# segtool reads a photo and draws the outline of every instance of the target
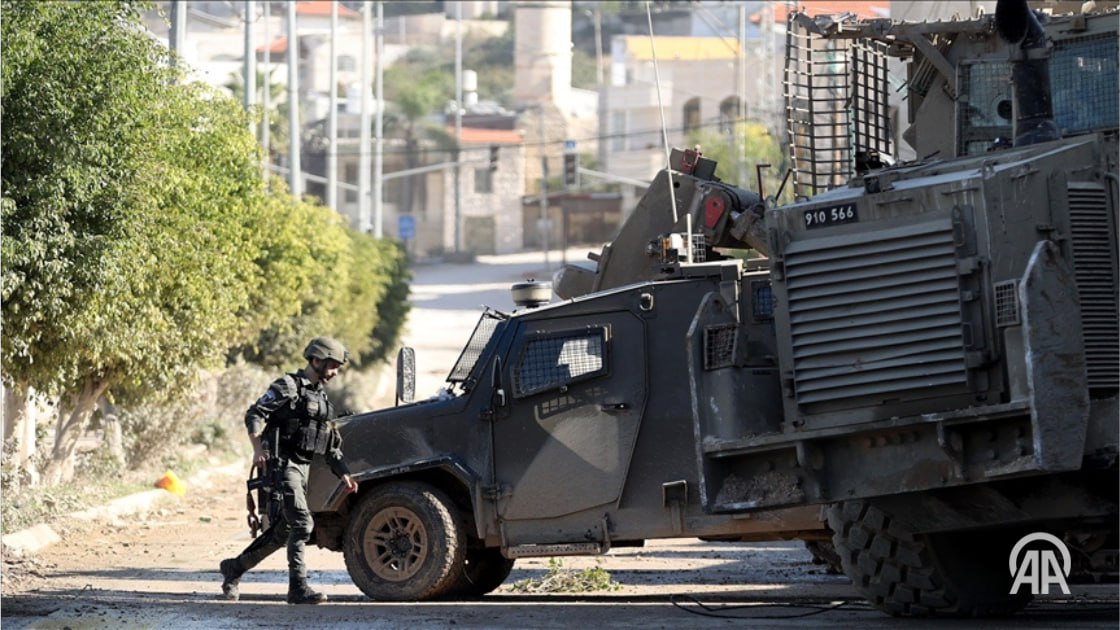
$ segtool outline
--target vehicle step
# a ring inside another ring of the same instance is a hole
[[[509,559],[532,557],[540,557],[574,555],[602,555],[606,550],[600,543],[592,542],[585,543],[566,543],[521,545],[508,547],[503,554]]]

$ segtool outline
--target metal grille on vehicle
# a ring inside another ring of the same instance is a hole
[[[480,355],[485,348],[497,325],[503,319],[496,314],[488,311],[481,316],[468,342],[455,365],[447,378],[447,382],[458,383],[465,382],[470,375]]]
[[[787,30],[786,46],[788,51],[785,70],[785,95],[788,139],[793,165],[793,187],[795,195],[808,197],[845,183],[857,172],[857,163],[862,160],[871,163],[892,154],[888,97],[886,45],[870,40],[841,41],[821,37],[809,31],[795,12],[791,12]]]
[[[996,318],[996,324],[1001,327],[1014,326],[1020,324],[1020,311],[1017,291],[1018,283],[1014,279],[996,283],[994,287]]]
[[[1054,119],[1064,135],[1079,133],[1105,128],[1116,128],[1120,119],[1120,105],[1116,96],[1118,92],[1118,40],[1115,33],[1055,42],[1055,50],[1050,65],[1051,86],[1054,102]]]
[[[774,303],[772,287],[769,281],[757,281],[751,283],[751,288],[753,292],[753,317],[755,321],[763,321],[773,319],[774,309]]]
[[[967,384],[960,300],[953,235],[949,219],[865,233],[791,242],[786,251],[786,272],[797,403],[808,404],[860,397],[889,395],[896,398],[901,391]]]
[[[709,326],[704,329],[704,370],[712,370],[733,365],[735,343],[736,343],[738,327],[735,323]]]
[[[707,238],[702,234],[693,234],[691,243],[692,257],[692,263],[699,263],[706,262]]]
[[[1112,33],[1086,37],[1056,40],[1050,62],[1050,73],[1054,119],[1063,135],[1073,135],[1103,129],[1115,129],[1120,118],[1120,105],[1115,97],[1118,87],[1117,39]],[[977,61],[964,61],[959,66],[960,76],[957,121],[958,152],[962,155],[979,155],[988,152],[997,137],[1010,138],[1012,133],[1011,121],[998,113],[1002,103],[1010,107],[1011,93],[1010,81],[1011,65],[1005,61],[989,59]]]
[[[547,336],[529,340],[522,351],[517,365],[514,370],[515,394],[521,396],[558,387],[605,370],[605,331],[601,327]]]
[[[1120,384],[1120,332],[1118,326],[1117,280],[1113,258],[1116,252],[1115,227],[1110,225],[1106,190],[1101,186],[1089,183],[1071,183],[1068,188],[1070,217],[1075,277],[1081,304],[1082,322],[1088,372],[1088,382],[1091,389],[1116,389]]]

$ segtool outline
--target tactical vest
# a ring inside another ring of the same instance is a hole
[[[330,420],[333,415],[333,409],[324,390],[306,387],[304,377],[288,374],[283,377],[290,380],[297,392],[297,396],[289,404],[277,410],[268,421],[269,427],[279,432],[278,439],[281,455],[289,455],[293,453],[306,456],[313,454],[325,454],[330,445],[331,429]]]

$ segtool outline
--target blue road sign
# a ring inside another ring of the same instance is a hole
[[[410,215],[400,215],[398,222],[398,227],[399,237],[403,240],[410,240],[415,238],[415,218]]]

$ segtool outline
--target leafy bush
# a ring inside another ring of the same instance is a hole
[[[0,302],[4,334],[0,339],[5,378],[57,398],[68,414],[60,419],[44,480],[54,484],[71,478],[78,463],[74,456],[99,398],[110,396],[120,408],[130,465],[154,461],[194,437],[212,445],[234,434],[221,428],[244,411],[243,399],[235,416],[214,416],[205,400],[166,401],[191,389],[196,372],[240,356],[270,368],[299,366],[301,350],[310,337],[327,334],[344,340],[359,364],[383,359],[395,344],[407,305],[407,273],[399,247],[348,229],[334,211],[293,197],[277,179],[267,190],[260,178],[260,152],[240,104],[186,78],[161,44],[149,37],[140,17],[141,2],[22,2],[2,0],[5,63],[0,65],[4,138],[0,214],[4,227]]]
[[[250,404],[261,395],[278,375],[272,375],[258,367],[241,363],[224,369],[205,371],[185,397],[154,403],[147,403],[119,411],[128,466],[134,469],[165,463],[189,444],[202,444],[212,451],[238,451],[247,443],[243,422],[244,415]]]
[[[548,571],[545,576],[539,579],[528,578],[516,581],[511,587],[513,591],[524,593],[575,593],[605,591],[616,591],[622,588],[620,584],[612,580],[610,573],[605,570],[597,563],[595,567],[586,568],[581,570],[564,569],[562,561],[556,558],[550,558]]]

